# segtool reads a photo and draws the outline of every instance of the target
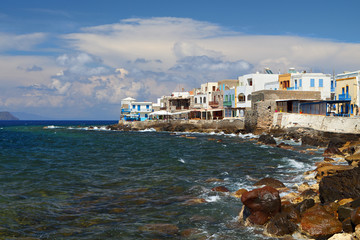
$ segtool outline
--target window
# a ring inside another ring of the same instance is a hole
[[[202,105],[202,97],[200,97],[200,102]]]
[[[146,109],[149,110],[149,105],[146,105]]]
[[[225,95],[225,101],[228,101],[228,95]]]
[[[234,102],[235,99],[235,95],[232,95],[232,99]]]
[[[302,79],[299,79],[299,87],[302,87]]]
[[[298,84],[297,80],[294,81],[295,85],[295,91],[297,88],[297,82]]]
[[[203,98],[203,103],[206,103],[206,97]]]
[[[216,87],[214,85],[212,88],[212,91],[215,91],[216,89]]]
[[[310,79],[310,87],[315,87],[315,79]]]
[[[251,99],[251,94],[249,94],[248,97],[248,101],[252,100]]]
[[[148,118],[148,114],[145,114],[145,118]]]
[[[137,108],[138,111],[140,111],[140,105],[138,105]]]
[[[247,79],[248,81],[248,85],[251,86],[252,86],[252,78]]]
[[[241,92],[238,96],[238,101],[241,102],[245,102],[245,95],[242,93]]]
[[[195,105],[197,102],[197,98],[195,98]]]
[[[350,93],[349,92],[349,86],[347,84],[346,89],[346,94]]]
[[[323,79],[319,79],[319,87],[323,87]]]
[[[135,105],[131,106],[133,107],[134,110],[136,106]]]

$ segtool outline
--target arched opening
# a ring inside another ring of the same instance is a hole
[[[245,102],[246,100],[246,98],[244,94],[243,93],[239,93],[241,94],[238,94],[238,101],[241,102]]]

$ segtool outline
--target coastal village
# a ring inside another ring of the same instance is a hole
[[[130,96],[122,100],[121,107],[120,122],[137,121],[162,120],[172,119],[177,120],[240,120],[244,122],[243,128],[253,131],[257,129],[262,132],[276,126],[281,128],[302,125],[319,130],[338,132],[360,133],[360,125],[352,123],[358,120],[360,102],[359,91],[360,77],[360,70],[352,72],[346,72],[335,75],[302,71],[291,68],[285,74],[275,74],[270,68],[265,68],[262,72],[258,72],[241,76],[236,79],[226,79],[215,82],[208,82],[203,84],[198,88],[187,91],[172,92],[169,96],[163,96],[157,99],[157,103],[147,102],[140,102]],[[333,119],[341,119],[342,125]]]
[[[276,179],[268,177],[261,179],[248,189],[240,189],[235,192],[230,192],[225,185],[220,185],[225,181],[216,178],[208,180],[220,184],[211,190],[220,194],[224,194],[241,199],[243,206],[238,216],[238,224],[242,226],[251,226],[262,230],[264,235],[277,238],[296,239],[360,239],[360,142],[360,120],[359,116],[360,96],[360,71],[346,72],[336,75],[298,71],[292,68],[285,74],[275,74],[267,67],[263,72],[258,72],[241,76],[236,79],[227,79],[216,82],[208,82],[190,91],[173,92],[168,96],[162,96],[156,103],[148,102],[139,102],[129,97],[122,100],[121,114],[119,124],[111,128],[115,130],[140,130],[152,128],[158,131],[185,132],[192,132],[255,133],[255,144],[262,144],[311,155],[313,151],[323,151],[323,159],[315,163],[314,170],[305,172],[302,178],[304,182],[296,184],[290,189]],[[180,231],[177,226],[169,224],[149,224],[141,227],[141,231],[146,231],[178,235]],[[283,142],[291,139],[308,148],[300,150]],[[189,199],[186,204],[204,204],[206,199]],[[188,236],[196,236],[197,232],[188,232]]]

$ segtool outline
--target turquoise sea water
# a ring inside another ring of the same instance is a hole
[[[250,135],[232,135],[186,134],[192,138],[183,137],[184,133],[173,133],[148,131],[138,132],[127,132],[109,131],[102,127],[116,122],[29,122],[0,122],[0,239],[113,239],[263,239],[259,229],[237,226],[237,217],[242,205],[240,200],[230,195],[211,191],[214,186],[225,186],[232,192],[242,188],[252,189],[252,183],[264,177],[273,177],[280,180],[290,188],[296,183],[302,183],[302,172],[312,168],[314,162],[322,158],[320,150],[313,155],[255,144]],[[161,223],[174,224],[180,231],[174,235],[161,234],[144,231],[144,226]],[[190,205],[188,200],[201,198],[206,199],[205,203]],[[197,233],[186,237],[183,232],[190,229]],[[206,181],[211,178],[218,178],[224,182]],[[297,142],[288,141],[300,149]],[[97,126],[94,130],[87,126]]]

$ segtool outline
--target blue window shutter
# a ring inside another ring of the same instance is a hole
[[[319,87],[323,87],[323,79],[319,79]]]
[[[299,87],[302,87],[302,79],[299,79]]]
[[[310,87],[315,87],[315,79],[310,79]]]

